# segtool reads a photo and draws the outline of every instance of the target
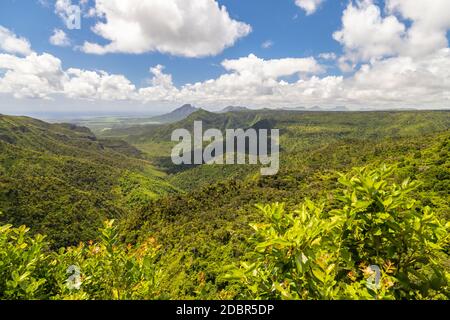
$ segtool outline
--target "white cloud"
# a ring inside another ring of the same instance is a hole
[[[106,101],[126,101],[178,104],[188,102],[203,106],[217,107],[233,104],[239,104],[262,107],[291,106],[335,105],[393,107],[447,107],[450,103],[450,49],[446,48],[425,57],[418,58],[406,57],[394,57],[363,65],[352,77],[333,76],[319,77],[322,68],[313,58],[293,59],[263,60],[253,55],[235,60],[225,60],[222,64],[227,72],[218,78],[177,87],[173,83],[171,75],[164,72],[164,66],[158,65],[149,69],[153,77],[150,81],[150,86],[138,89],[123,75],[112,75],[102,71],[91,71],[72,68],[67,70],[62,70],[60,60],[48,54],[39,55],[35,53],[23,58],[8,54],[0,54],[0,70],[6,70],[5,74],[0,80],[0,92],[12,94],[17,98],[41,98],[46,99],[61,95],[71,100]],[[297,81],[287,82],[282,77],[303,74]]]
[[[219,54],[226,48],[231,46],[239,39],[250,33],[251,29],[249,25],[232,19],[224,6],[220,7],[216,0],[130,0],[126,1],[118,0],[97,0],[95,10],[101,21],[97,22],[92,31],[111,42],[104,46],[86,41],[82,49],[85,53],[102,54],[113,52],[132,53],[136,54],[156,51],[179,56],[194,57],[199,57]]]
[[[321,4],[326,0],[296,0],[295,3],[298,6],[304,10],[308,16],[316,12]]]
[[[66,71],[68,78],[63,84],[63,93],[70,98],[93,100],[117,101],[134,99],[135,87],[127,78],[122,75],[112,75],[102,71],[89,71],[72,68]]]
[[[172,80],[172,76],[163,72],[165,66],[157,65],[149,70],[153,77],[150,81],[151,86],[139,89],[138,94],[139,99],[146,101],[153,101],[157,102],[166,101],[176,101],[176,97],[179,93],[179,91],[173,84]]]
[[[69,11],[70,7],[72,4],[71,0],[56,0],[55,5],[55,12],[60,15],[65,14],[63,15],[67,14]],[[62,16],[64,17],[66,16]]]
[[[30,43],[26,39],[18,37],[6,28],[0,25],[0,51],[5,51],[3,52],[25,55],[31,54],[31,48]]]
[[[275,43],[271,40],[268,40],[264,42],[261,45],[261,46],[263,49],[267,49],[271,48],[274,44]]]
[[[62,47],[66,47],[71,45],[71,42],[66,33],[62,30],[58,29],[54,29],[52,36],[49,38],[49,42],[53,45]]]
[[[68,21],[66,20],[72,13],[71,7],[72,5],[72,1],[70,0],[56,0],[55,5],[55,13],[62,19],[65,24]]]
[[[100,106],[103,101],[111,102],[124,101],[134,105],[175,105],[185,103],[193,103],[199,106],[217,108],[228,105],[245,105],[259,107],[298,106],[328,106],[345,105],[349,107],[369,106],[383,108],[401,107],[444,108],[450,107],[450,51],[446,39],[442,39],[449,29],[447,3],[436,0],[436,4],[420,5],[420,1],[388,0],[384,11],[370,0],[363,0],[349,5],[343,13],[343,28],[334,36],[342,43],[345,54],[339,58],[332,52],[318,54],[319,61],[329,60],[353,69],[354,73],[344,76],[324,76],[325,67],[312,57],[306,58],[262,59],[252,54],[236,59],[224,60],[221,65],[224,70],[223,74],[213,79],[176,87],[171,76],[161,64],[150,68],[151,78],[148,85],[138,88],[123,75],[112,75],[102,71],[74,69],[63,70],[60,60],[52,55],[31,53],[28,57],[20,57],[10,54],[0,54],[0,92],[18,97],[51,98],[62,95],[68,101],[84,100]],[[429,32],[429,39],[423,40],[425,49],[417,43],[420,34],[417,30]]]
[[[385,105],[421,107],[449,107],[450,103],[450,48],[445,48],[427,56],[418,58],[406,57],[395,57],[376,62],[371,65],[363,65],[353,78],[348,79],[348,88],[347,99],[355,101],[370,101],[371,104]]]
[[[61,69],[61,61],[53,56],[45,53],[40,55],[33,53],[23,58],[8,54],[0,54],[0,69],[5,71],[4,76],[0,78],[0,92],[12,94],[15,98],[47,98],[52,94],[57,93],[61,88],[62,79],[64,75]]]
[[[277,79],[281,77],[297,74],[314,74],[321,73],[324,71],[321,65],[319,65],[315,59],[311,57],[309,58],[290,58],[266,60],[259,58],[253,54],[248,55],[250,56],[232,60],[226,60],[222,62],[222,65],[226,70],[231,71],[243,76],[256,77],[263,79]]]
[[[169,88],[173,87],[173,85],[172,76],[168,74],[164,74],[163,70],[164,70],[165,67],[161,65],[156,65],[158,66],[152,67],[149,71],[155,76],[151,79],[150,83],[155,87]]]
[[[319,58],[325,60],[335,60],[337,59],[337,55],[333,52],[324,52],[326,53],[322,53],[318,55]]]
[[[340,61],[343,68],[351,68],[356,63],[397,56],[422,57],[433,53],[448,46],[447,32],[450,28],[450,1],[442,0],[425,1],[421,0],[387,0],[384,16],[379,6],[375,4],[373,0],[360,0],[354,4],[352,0],[344,12],[342,19],[342,29],[334,33],[333,37],[344,46],[346,54]],[[408,25],[405,20],[410,21]]]
[[[369,0],[359,1],[355,5],[351,1],[343,14],[342,21],[342,29],[333,34],[334,39],[341,43],[344,47],[346,52],[346,58],[351,61],[366,61],[396,54],[402,46],[405,27],[395,16],[382,17],[380,8]]]
[[[290,72],[283,68],[290,63],[273,60],[263,60],[253,56],[223,62],[223,66],[229,72],[217,78],[176,88],[171,81],[162,81],[158,79],[171,79],[169,75],[159,72],[163,68],[157,67],[153,73],[155,77],[151,87],[139,89],[139,99],[148,102],[169,101],[176,104],[188,102],[203,106],[211,106],[216,107],[237,104],[259,107],[296,106],[310,106],[319,105],[328,106],[345,105],[349,107],[370,107],[388,108],[397,107],[442,108],[450,106],[450,49],[446,48],[427,56],[418,58],[406,57],[394,57],[376,61],[364,65],[352,76],[345,78],[341,76],[327,76],[322,78],[316,75],[309,77],[302,77],[297,81],[288,83],[281,78]],[[308,66],[307,70],[315,69]]]
[[[387,11],[392,14],[398,14],[403,18],[412,21],[412,26],[408,29],[407,34],[404,39],[404,44],[401,51],[403,55],[421,56],[429,54],[448,46],[447,32],[450,28],[450,1],[446,0],[435,0],[431,1],[415,0],[387,0],[386,5]]]
[[[90,17],[90,13],[89,0],[75,0],[73,3],[72,0],[56,0],[55,2],[54,9],[55,13],[60,17],[66,28],[71,29],[81,29],[82,25],[81,17]]]
[[[134,85],[122,75],[111,75],[103,71],[89,71],[71,68],[66,71],[62,69],[62,64],[60,59],[48,53],[38,54],[30,50],[30,53],[25,57],[21,57],[11,54],[0,54],[0,93],[9,94],[18,99],[25,98],[32,98],[51,99],[58,95],[62,95],[71,99],[80,99],[114,101],[135,99],[136,89]],[[9,37],[14,39],[18,38],[14,34],[8,33]],[[24,39],[20,39],[26,43],[29,43]]]
[[[175,101],[179,102],[188,101],[202,104],[209,103],[213,103],[220,104],[229,101],[239,101],[253,99],[261,99],[265,96],[272,96],[279,85],[282,85],[283,81],[279,81],[280,78],[297,74],[305,76],[309,74],[323,73],[323,69],[314,58],[293,58],[266,60],[257,57],[252,54],[250,56],[232,60],[224,60],[221,65],[229,72],[217,78],[193,84],[188,84],[179,88],[174,87],[169,76],[162,73],[161,65],[150,70],[154,76],[151,87],[146,88],[142,88],[139,92],[144,101]]]
[[[46,53],[40,55],[33,53],[24,58],[17,57],[9,54],[0,54],[0,70],[5,70],[4,76],[0,78],[0,93],[7,93],[11,94],[16,98],[34,98],[51,99],[57,95],[62,95],[70,99],[78,99],[111,101],[130,100],[135,99],[136,88],[127,78],[122,75],[112,75],[102,71],[90,71],[73,68],[66,70],[61,69],[61,62],[58,58]]]

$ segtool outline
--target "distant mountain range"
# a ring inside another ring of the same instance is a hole
[[[284,107],[286,108],[282,108],[281,110],[286,111],[306,111],[306,108],[304,107]]]
[[[161,115],[162,116],[153,117],[149,120],[165,124],[177,122],[182,120],[186,118],[197,111],[201,110],[200,109],[195,107],[190,104],[185,104],[179,108],[167,114]]]
[[[221,110],[213,113],[219,114],[230,113],[244,112],[261,111],[295,111],[318,112],[345,112],[352,111],[345,106],[326,107],[322,107],[316,106],[308,108],[304,107],[288,107],[277,109],[267,109],[267,108],[255,110],[250,109],[246,107],[240,106],[229,106]],[[162,124],[168,124],[177,122],[185,119],[194,113],[203,109],[194,107],[190,104],[186,104],[181,107],[167,114],[155,117],[150,118],[151,121]]]
[[[350,111],[347,107],[343,106],[329,107],[323,107],[315,106],[310,108],[300,107],[287,107],[280,110],[289,111],[304,111],[323,112],[343,112]]]
[[[157,123],[164,124],[168,124],[177,122],[185,119],[194,113],[202,109],[195,107],[190,104],[186,104],[178,108],[171,112],[163,115],[150,118],[150,121],[153,121]],[[252,111],[245,107],[237,106],[229,106],[215,113],[220,113],[239,112]]]
[[[235,112],[239,112],[252,111],[246,107],[238,106],[229,106],[225,108],[218,112],[219,113]]]

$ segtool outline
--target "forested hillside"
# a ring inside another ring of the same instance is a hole
[[[294,120],[279,121],[276,125],[284,132],[281,138],[281,171],[274,177],[261,177],[255,168],[247,166],[202,166],[182,172],[170,177],[172,183],[191,192],[186,195],[157,200],[140,212],[124,220],[126,239],[133,242],[151,235],[156,237],[166,250],[185,263],[173,264],[173,277],[179,276],[179,283],[172,280],[165,285],[177,291],[182,289],[183,297],[195,297],[198,284],[198,274],[204,274],[206,279],[204,298],[209,296],[225,285],[220,276],[227,261],[233,262],[248,249],[246,240],[251,234],[250,222],[262,222],[263,217],[255,208],[256,204],[283,202],[288,209],[294,209],[307,198],[324,204],[328,210],[337,206],[334,194],[339,187],[337,172],[348,172],[354,167],[368,166],[374,169],[385,164],[395,166],[394,182],[400,183],[407,178],[421,181],[421,186],[413,193],[422,206],[431,206],[445,222],[450,216],[449,186],[450,178],[448,144],[449,113],[393,113],[387,114],[379,113],[330,115],[332,114],[302,115],[304,125],[293,124]],[[395,130],[394,121],[405,123],[399,130]],[[219,177],[226,180],[211,185]]]
[[[111,139],[98,140],[89,129],[68,124],[49,124],[32,118],[0,116],[0,210],[4,213],[0,217],[1,221],[18,225],[26,224],[32,227],[32,231],[47,234],[57,247],[94,239],[97,230],[105,219],[125,216],[140,201],[146,201],[164,194],[175,192],[175,188],[162,179],[164,174],[154,169],[149,163],[142,159],[141,152],[123,141]]]
[[[246,111],[235,113],[215,114],[200,110],[177,124],[142,126],[106,131],[103,137],[97,139],[88,129],[66,125],[50,125],[29,118],[1,117],[0,208],[2,221],[13,225],[0,227],[0,254],[9,262],[0,266],[0,292],[8,298],[153,299],[224,299],[247,298],[267,299],[449,299],[450,263],[449,257],[450,179],[450,112],[427,112],[315,113],[283,111]],[[228,128],[272,127],[281,129],[281,167],[278,175],[266,177],[260,175],[257,166],[200,166],[174,169],[170,162],[170,131],[176,128],[191,128],[194,120],[203,120],[205,127]],[[367,265],[380,265],[383,281],[381,288],[366,288]],[[67,266],[80,266],[82,277],[77,290],[69,290],[65,284]],[[20,224],[27,224],[31,234],[43,233],[48,239],[32,239]],[[108,222],[99,233],[95,230],[106,218],[116,218],[115,222]],[[66,247],[81,242],[78,246],[51,253],[47,248]]]

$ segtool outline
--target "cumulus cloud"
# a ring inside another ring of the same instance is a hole
[[[421,0],[387,0],[386,5],[387,10],[392,14],[397,14],[404,18],[413,22],[404,39],[404,44],[401,51],[403,55],[423,56],[444,48],[448,47],[447,32],[450,28],[450,1],[444,0],[423,1]]]
[[[24,98],[32,98],[51,99],[57,95],[62,95],[68,98],[111,101],[135,99],[136,88],[124,75],[112,75],[102,71],[93,71],[71,68],[67,70],[63,70],[61,60],[54,56],[47,53],[39,54],[30,50],[20,50],[29,54],[23,57],[7,53],[0,54],[0,93],[10,94],[14,97],[19,99]],[[15,35],[9,32],[8,36],[14,39],[18,39]],[[28,40],[22,39],[21,40],[28,44]],[[5,29],[0,26],[0,30]]]
[[[55,5],[55,12],[63,21],[65,23],[67,22],[67,18],[71,16],[73,12],[72,11],[72,0],[56,0]]]
[[[353,78],[348,79],[348,99],[355,101],[369,101],[374,104],[397,105],[420,107],[434,106],[435,107],[448,107],[450,103],[450,48],[445,48],[426,56],[418,58],[400,56],[378,61],[370,65],[363,65]]]
[[[0,70],[4,70],[5,74],[0,79],[0,92],[5,93],[10,93],[16,98],[47,98],[61,89],[61,83],[64,75],[61,68],[61,61],[57,58],[49,54],[45,54],[39,55],[34,52],[23,58],[8,54],[0,54]]]
[[[356,63],[396,56],[424,57],[448,46],[447,32],[450,27],[450,2],[445,0],[428,1],[416,0],[386,0],[385,15],[379,6],[372,0],[362,0],[355,3],[351,1],[344,12],[342,19],[342,29],[333,34],[334,39],[342,44],[346,53],[341,62],[343,67]],[[410,21],[408,25],[405,20]]]
[[[67,79],[63,83],[63,92],[67,97],[72,98],[92,100],[104,100],[108,101],[129,100],[134,98],[135,91],[135,87],[127,78],[122,75],[112,75],[102,71],[89,71],[73,68],[71,68],[66,71]]]
[[[177,104],[188,102],[203,106],[217,107],[232,104],[242,104],[259,107],[294,106],[302,105],[306,106],[321,105],[327,106],[340,105],[354,106],[405,107],[431,107],[440,108],[448,106],[450,102],[450,49],[446,48],[424,57],[393,57],[365,64],[351,77],[335,76],[320,77],[321,67],[313,58],[265,60],[252,55],[243,58],[223,61],[222,65],[227,72],[217,78],[178,87],[174,85],[171,75],[164,72],[164,67],[160,65],[150,68],[151,78],[148,86],[138,89],[124,75],[112,75],[102,71],[94,71],[71,68],[67,70],[62,69],[60,60],[48,54],[39,55],[35,53],[23,58],[8,54],[0,54],[0,70],[6,70],[5,75],[0,78],[0,92],[13,94],[17,98],[51,98],[56,95],[62,95],[69,99],[79,99],[97,101],[132,101],[146,103],[152,102]],[[301,76],[288,82],[283,78],[296,74]]]
[[[251,33],[251,27],[247,24],[232,19],[224,6],[220,6],[215,0],[131,0],[127,1],[117,0],[97,0],[95,11],[100,20],[93,28],[93,32],[111,42],[105,46],[96,43],[86,42],[82,48],[83,52],[95,54],[104,54],[114,52],[131,53],[136,54],[156,51],[179,56],[192,57],[199,57],[219,54],[226,48],[231,46],[239,39]]]
[[[241,76],[256,77],[263,79],[277,79],[284,76],[289,76],[295,74],[303,74],[322,73],[324,70],[314,58],[290,58],[266,60],[259,58],[253,54],[251,54],[247,57],[231,60],[223,60],[222,65],[227,71],[233,71]]]
[[[70,11],[70,7],[72,4],[71,0],[56,0],[55,5],[55,11],[61,18],[65,19]]]
[[[150,83],[154,86],[156,87],[169,88],[173,87],[172,76],[168,74],[165,74],[163,71],[165,67],[161,65],[156,65],[158,66],[152,67],[148,70],[155,76],[151,79]]]
[[[280,78],[297,74],[304,76],[321,73],[323,69],[314,58],[293,58],[264,60],[252,54],[248,55],[250,56],[237,59],[223,61],[222,66],[228,73],[224,74],[216,79],[211,79],[206,81],[193,84],[188,84],[178,88],[174,87],[170,76],[162,72],[162,67],[158,66],[151,69],[153,75],[152,86],[146,88],[142,88],[139,92],[144,101],[155,101],[159,99],[163,101],[189,101],[202,104],[207,103],[226,103],[226,101],[243,101],[241,99],[263,99],[263,97],[272,96],[279,85],[282,85],[283,81],[280,82]]]
[[[99,70],[62,69],[60,60],[52,55],[31,53],[26,58],[6,53],[0,55],[0,92],[12,94],[17,97],[51,98],[59,94],[69,99],[81,99],[97,101],[131,101],[135,104],[164,105],[191,103],[205,107],[220,107],[228,105],[245,105],[259,107],[298,106],[310,106],[319,105],[328,106],[345,105],[349,107],[369,106],[383,108],[401,107],[446,108],[450,107],[450,50],[445,36],[450,28],[448,2],[437,0],[424,5],[418,0],[387,0],[385,9],[370,0],[360,0],[349,4],[343,13],[341,30],[337,31],[334,36],[342,44],[344,55],[340,58],[331,52],[321,54],[316,57],[273,59],[262,59],[253,54],[244,57],[222,61],[223,74],[215,78],[191,84],[176,86],[170,73],[160,64],[149,69],[150,78],[145,86],[138,88],[123,75],[112,75]],[[347,65],[354,72],[343,76],[327,75],[320,62],[325,60]],[[426,39],[420,40],[424,31],[430,36]]]
[[[395,16],[382,17],[380,8],[371,1],[366,0],[364,1],[358,1],[355,6],[351,1],[345,10],[342,19],[342,29],[333,34],[334,39],[341,43],[344,47],[348,59],[352,61],[368,61],[372,59],[380,58],[396,54],[402,46],[405,27]]]
[[[0,54],[0,70],[5,70],[5,74],[0,79],[0,93],[11,93],[15,98],[37,98],[50,99],[57,95],[62,95],[71,99],[100,100],[108,101],[127,100],[135,99],[136,89],[134,85],[123,75],[112,75],[104,71],[93,71],[70,68],[67,71],[62,69],[60,60],[52,55],[45,53],[40,55],[34,52],[23,58],[8,54]]]
[[[147,102],[150,101],[160,102],[163,101],[176,101],[182,97],[176,98],[179,94],[179,90],[174,86],[172,80],[172,75],[164,73],[164,66],[158,65],[149,69],[150,73],[154,76],[149,80],[151,86],[139,89],[138,94],[139,99]]]
[[[12,53],[17,54],[26,55],[31,53],[31,47],[29,41],[24,38],[18,37],[8,29],[0,25],[0,50],[8,53]]]
[[[49,42],[53,45],[62,47],[66,47],[71,45],[71,42],[67,35],[63,30],[59,29],[54,29],[52,36],[49,38]]]
[[[169,101],[177,103],[189,102],[204,106],[225,106],[231,104],[241,104],[258,107],[295,106],[301,105],[308,106],[321,105],[325,106],[346,105],[350,107],[358,107],[367,106],[384,108],[399,107],[440,108],[448,107],[450,103],[450,49],[444,48],[430,55],[418,58],[408,57],[392,57],[365,64],[351,77],[311,75],[292,82],[283,81],[282,77],[286,74],[282,68],[273,67],[279,63],[268,60],[261,63],[251,63],[246,60],[262,60],[253,56],[234,60],[230,62],[224,61],[223,66],[229,72],[217,78],[176,88],[171,82],[155,80],[151,87],[140,89],[139,98],[145,101]],[[155,79],[167,79],[170,75],[155,73]],[[163,87],[160,83],[167,83]]]
[[[335,60],[337,59],[337,55],[333,52],[324,52],[326,53],[322,53],[318,55],[319,58],[325,60]]]
[[[294,3],[305,11],[307,15],[310,15],[316,12],[320,6],[325,0],[296,0]]]

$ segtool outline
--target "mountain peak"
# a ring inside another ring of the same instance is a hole
[[[190,104],[184,104],[184,105],[176,109],[169,113],[160,116],[154,117],[153,116],[152,120],[160,123],[173,123],[184,119],[193,113],[199,110],[199,109]]]
[[[193,106],[194,105],[189,104],[185,104],[175,110],[171,112],[175,112],[181,110],[189,109],[193,109],[197,110],[198,109]]]
[[[236,112],[241,112],[247,111],[251,110],[246,107],[238,106],[229,106],[219,111],[219,113]]]

